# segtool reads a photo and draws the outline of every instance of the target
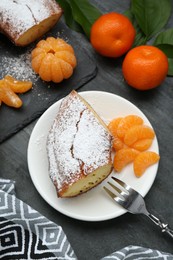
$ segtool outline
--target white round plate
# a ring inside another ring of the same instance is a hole
[[[110,178],[112,174],[129,184],[144,196],[147,194],[153,183],[157,173],[158,163],[151,166],[147,169],[143,176],[139,178],[135,177],[132,164],[130,164],[124,168],[122,172],[118,174],[114,172],[104,181],[99,185],[86,193],[76,197],[67,199],[58,198],[54,187],[49,177],[48,168],[48,161],[46,151],[46,141],[49,130],[58,111],[61,101],[60,100],[47,109],[37,122],[30,137],[28,148],[28,166],[33,183],[40,194],[51,206],[60,212],[70,217],[81,220],[90,221],[99,221],[111,219],[119,216],[127,212],[114,202],[107,194],[104,190],[103,187]],[[152,127],[149,121],[143,113],[134,105],[132,103],[121,97],[110,93],[98,91],[87,91],[78,93],[87,100],[104,121],[107,123],[114,118],[131,114],[137,115],[143,118],[144,123]],[[157,138],[155,137],[150,150],[159,153]]]

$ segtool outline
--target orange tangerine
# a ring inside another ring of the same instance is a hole
[[[131,146],[137,141],[143,139],[153,139],[155,135],[154,131],[151,127],[144,125],[135,125],[137,126],[132,126],[126,133],[124,138],[124,142],[127,146]]]
[[[119,138],[123,139],[125,135],[125,134],[127,131],[128,130],[133,126],[138,125],[142,125],[143,123],[143,119],[140,117],[136,115],[129,115],[125,117],[124,117],[118,125],[117,130],[117,134]]]
[[[125,54],[131,47],[134,41],[136,32],[130,20],[125,16],[119,13],[113,12],[105,14],[104,14],[99,17],[93,24],[91,28],[90,39],[91,44],[94,49],[99,53],[104,56],[109,57],[115,57],[113,58],[119,57]]]
[[[127,54],[123,61],[122,69],[124,77],[127,83],[132,87],[142,91],[147,90],[149,90],[158,86],[163,82],[166,77],[169,68],[168,59],[164,52],[155,46],[143,45],[131,49]]]
[[[18,108],[22,106],[22,101],[14,92],[5,82],[4,80],[0,80],[0,100],[6,104],[7,105],[13,107]]]
[[[139,151],[144,151],[148,149],[151,145],[153,141],[153,139],[141,139],[143,140],[139,140],[132,145],[133,148],[138,150]]]
[[[5,81],[8,86],[16,93],[22,93],[26,92],[32,88],[32,82],[30,81],[19,81],[12,77],[13,76],[8,75],[7,74],[4,78]]]
[[[157,153],[151,151],[147,151],[145,152],[139,153],[134,160],[133,166],[134,168],[134,172],[137,177],[138,177],[142,176],[146,169],[150,166],[154,164],[159,161],[160,157]]]
[[[140,152],[132,148],[124,148],[116,152],[114,159],[114,162],[113,163],[115,171],[120,172],[126,165],[134,160],[139,153]]]

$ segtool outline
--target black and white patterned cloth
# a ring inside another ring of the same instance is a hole
[[[172,255],[168,253],[160,252],[160,251],[142,247],[131,245],[120,250],[115,252],[112,254],[101,259],[102,260],[155,260],[173,260],[173,255]]]
[[[15,259],[19,260],[22,259],[33,260],[37,259],[42,259],[49,260],[47,259],[55,260],[59,259],[63,260],[76,260],[76,256],[61,227],[52,222],[40,214],[32,208],[20,200],[16,198],[15,193],[14,187],[15,183],[13,181],[0,179],[0,259],[10,260]]]
[[[78,260],[61,226],[55,224],[40,214],[28,205],[15,197],[15,182],[8,180],[0,179],[0,259],[9,260],[17,259],[18,260],[40,260],[38,259],[47,260]],[[121,260],[125,259],[132,260],[136,259],[141,260],[155,259],[162,260],[162,259],[173,260],[173,255],[156,250],[135,246],[128,246],[108,256],[102,258],[101,260]]]

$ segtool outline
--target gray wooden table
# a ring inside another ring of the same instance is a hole
[[[92,260],[96,260],[128,245],[138,245],[163,251],[173,253],[173,241],[165,235],[161,234],[159,229],[150,222],[145,217],[134,215],[127,213],[117,218],[111,220],[100,222],[86,222],[73,219],[61,214],[46,203],[36,190],[31,180],[28,169],[27,160],[27,147],[31,132],[37,120],[36,120],[0,145],[0,177],[11,179],[16,181],[16,192],[18,197],[51,220],[62,226],[76,254],[80,260],[88,259]],[[109,59],[102,57],[95,53],[87,39],[82,35],[72,32],[76,38],[77,36],[81,44],[97,65],[98,69],[97,76],[92,80],[81,88],[79,91],[92,90],[96,90],[105,91],[119,95],[134,103],[148,118],[155,129],[159,144],[160,154],[161,158],[157,175],[154,184],[145,199],[149,209],[150,209],[173,227],[173,128],[173,115],[172,111],[173,99],[173,77],[167,77],[163,84],[157,89],[146,92],[140,92],[133,89],[124,82],[121,69],[122,59]],[[112,11],[123,12],[128,8],[129,1],[125,0],[111,0],[105,1],[93,0],[92,3],[96,5],[102,12],[108,12]],[[173,16],[168,25],[173,24]]]

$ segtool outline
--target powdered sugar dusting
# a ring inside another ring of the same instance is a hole
[[[3,56],[1,56],[1,65],[2,77],[3,77],[8,74],[9,74],[15,78],[21,80],[32,80],[36,81],[38,78],[38,77],[32,69],[31,66],[31,56],[29,52],[24,53],[26,54],[22,54],[15,57],[10,57],[9,55]]]
[[[49,163],[50,176],[53,182],[57,184],[59,191],[66,182],[66,184],[75,182],[79,177],[81,173],[87,175],[98,168],[110,162],[110,158],[111,136],[100,123],[93,113],[81,100],[75,92],[73,92],[65,98],[62,103],[57,116],[48,135],[47,144],[47,148]]]
[[[105,130],[105,129],[98,121],[90,110],[87,109],[83,111],[83,112],[77,127],[77,132],[74,141],[73,145],[73,149],[74,157],[83,162],[84,164],[83,168],[84,174],[87,174],[93,171],[97,168],[104,165],[109,161],[109,152],[110,148],[109,135]]]
[[[48,144],[47,148],[50,167],[50,176],[53,181],[58,183],[58,187],[61,187],[62,183],[70,178],[70,175],[74,177],[74,175],[80,173],[80,162],[74,158],[73,158],[71,150],[73,143],[73,141],[77,131],[76,126],[77,123],[80,119],[80,114],[85,108],[84,104],[80,102],[75,98],[74,100],[72,96],[67,96],[62,103],[58,114],[54,121],[53,125],[48,136]]]

